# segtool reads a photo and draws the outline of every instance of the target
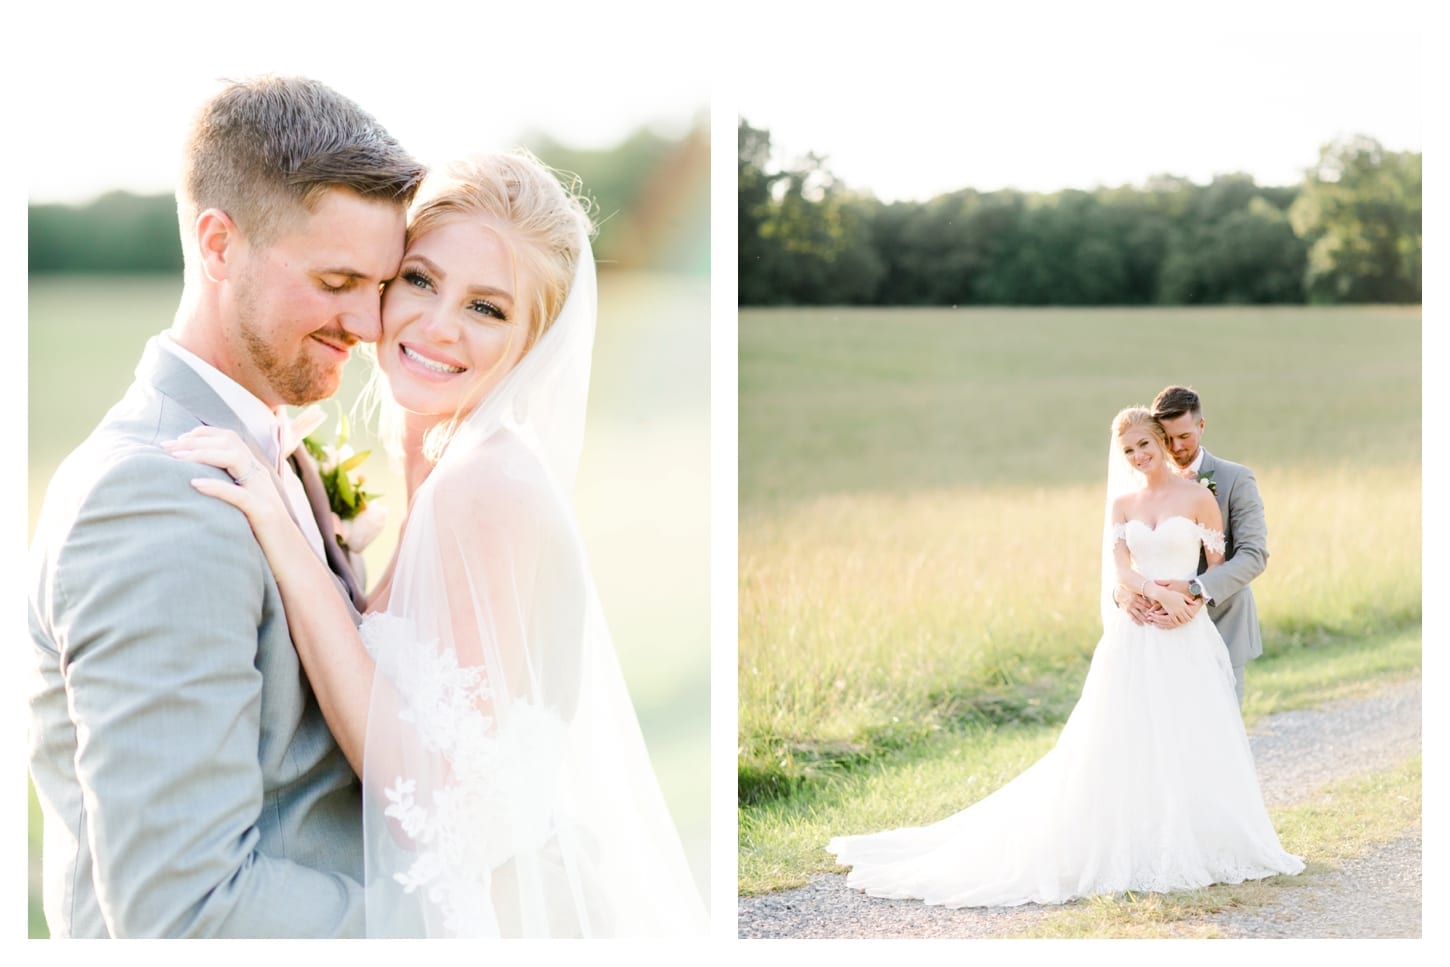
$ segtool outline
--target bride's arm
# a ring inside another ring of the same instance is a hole
[[[1189,610],[1190,598],[1185,594],[1164,585],[1142,574],[1135,569],[1126,542],[1119,541],[1114,548],[1114,556],[1119,583],[1128,586],[1159,604],[1173,621],[1180,622],[1190,617]]]
[[[580,580],[583,564],[566,553],[564,508],[533,457],[522,455],[504,439],[453,466],[447,476],[435,481],[432,509],[437,519],[438,573],[446,601],[447,626],[444,630],[461,667],[481,667],[488,683],[488,694],[478,703],[487,714],[506,719],[514,701],[549,708],[565,720],[572,717],[580,671],[578,648],[588,593]]]
[[[280,494],[240,438],[230,430],[205,427],[187,433],[167,448],[177,458],[217,466],[244,482],[238,486],[206,477],[191,481],[199,492],[234,505],[246,515],[267,558],[282,597],[290,634],[329,727],[356,774],[363,775],[363,748],[375,666],[325,564],[318,558],[286,509]]]
[[[1114,545],[1113,554],[1118,584],[1132,589],[1157,604],[1168,615],[1165,620],[1177,624],[1190,618],[1189,607],[1190,599],[1188,595],[1166,587],[1136,570],[1126,540],[1119,538]],[[1127,516],[1125,502],[1126,498],[1121,498],[1113,505],[1112,520],[1115,525],[1126,524]]]

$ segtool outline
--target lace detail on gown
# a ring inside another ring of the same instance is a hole
[[[511,704],[507,722],[499,724],[485,711],[492,693],[481,666],[461,666],[452,650],[440,649],[435,641],[422,641],[409,621],[389,614],[368,614],[359,630],[367,649],[398,696],[398,719],[408,727],[418,747],[447,763],[449,783],[433,790],[426,803],[416,800],[417,779],[400,774],[383,783],[388,804],[383,814],[396,822],[414,856],[410,865],[393,876],[407,894],[422,889],[441,912],[449,932],[470,933],[479,910],[488,908],[492,872],[512,858],[513,848],[542,849],[560,822],[552,811],[566,725],[558,715],[523,701]]]
[[[833,838],[826,848],[851,869],[846,883],[873,896],[916,899],[951,907],[1059,903],[1080,897],[1129,891],[1166,892],[1303,871],[1304,861],[1282,849],[1264,805],[1235,692],[1227,650],[1205,608],[1187,624],[1171,629],[1137,626],[1122,612],[1109,614],[1078,701],[1052,750],[1027,770],[976,804],[930,825]],[[1185,579],[1195,574],[1204,528],[1186,517],[1174,516],[1153,527],[1139,520],[1120,525],[1136,569],[1152,579]]]
[[[1202,543],[1208,551],[1220,554],[1225,554],[1225,534],[1221,531],[1210,528],[1200,523],[1197,526]]]

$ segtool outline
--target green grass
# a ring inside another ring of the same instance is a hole
[[[27,780],[28,822],[27,853],[28,859],[27,891],[28,895],[28,937],[32,939],[45,939],[49,937],[49,931],[45,920],[42,903],[41,856],[42,818],[32,784]]]
[[[1208,449],[1254,467],[1266,503],[1271,560],[1255,587],[1268,655],[1252,665],[1246,715],[1311,705],[1418,672],[1420,615],[1420,313],[1417,307],[1372,309],[1050,310],[765,310],[740,313],[739,718],[740,884],[745,893],[778,888],[830,865],[820,847],[831,834],[941,817],[994,788],[1044,752],[1076,698],[1101,629],[1096,602],[1107,426],[1113,413],[1173,382],[1191,383],[1204,397]]]
[[[1352,468],[1418,460],[1420,445],[1420,307],[1279,308],[1012,309],[753,309],[739,312],[739,486],[742,531],[761,514],[829,494],[895,495],[997,485],[1013,489],[1102,481],[1109,419],[1123,406],[1147,402],[1170,383],[1190,384],[1204,397],[1208,448],[1257,469]]]
[[[802,885],[813,874],[841,870],[824,848],[830,837],[931,823],[989,795],[1045,754],[1055,742],[1062,723],[1005,722],[937,730],[891,752],[843,765],[820,767],[790,793],[741,809],[739,875],[740,894],[751,895]],[[1420,639],[1418,629],[1298,648],[1250,664],[1243,712],[1249,728],[1261,717],[1275,712],[1315,707],[1329,701],[1362,696],[1390,683],[1418,676],[1420,669]]]

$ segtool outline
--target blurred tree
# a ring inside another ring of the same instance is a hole
[[[760,231],[762,238],[774,242],[775,252],[768,267],[773,291],[785,302],[796,304],[855,303],[871,300],[883,269],[871,245],[867,225],[836,178],[826,169],[824,157],[809,155],[773,182],[773,197]]]
[[[602,266],[706,273],[709,266],[709,119],[703,113],[683,136],[668,137],[643,127],[609,149],[578,150],[537,134],[525,139],[532,151],[556,170],[578,177],[586,196],[593,200],[599,228],[594,247]],[[136,273],[143,272],[179,273],[182,266],[174,199],[171,195],[141,196],[115,191],[84,205],[32,205],[29,210],[29,271],[34,274],[62,272]]]
[[[709,166],[708,118],[702,115],[682,137],[670,139],[644,126],[615,145],[602,149],[576,149],[540,133],[525,139],[531,151],[556,170],[577,176],[584,192],[595,204],[594,216],[599,229],[593,243],[596,257],[605,267],[708,272]]]
[[[28,226],[28,264],[31,273],[66,272],[136,273],[181,271],[181,252],[175,202],[172,196],[142,196],[124,192],[109,192],[87,206],[45,205],[30,207]]]
[[[1283,190],[1267,191],[1256,186],[1248,174],[1219,175],[1207,187],[1189,187],[1186,193],[1186,215],[1168,234],[1157,299],[1162,304],[1233,304],[1298,303],[1304,300],[1302,280],[1306,248],[1294,233],[1279,203],[1287,200]]]
[[[1289,214],[1295,232],[1309,244],[1305,286],[1311,301],[1416,303],[1421,300],[1422,205],[1421,200],[1422,166],[1420,153],[1386,151],[1374,138],[1355,136],[1323,145],[1317,165],[1309,171]]]
[[[771,168],[770,135],[741,121],[739,132],[740,303],[923,305],[1019,304],[1050,305],[1234,304],[1303,303],[1308,293],[1323,301],[1416,301],[1420,294],[1420,155],[1387,155],[1373,141],[1326,151],[1315,173],[1304,186],[1262,187],[1242,172],[1220,175],[1203,187],[1174,174],[1153,176],[1142,188],[1124,187],[1042,194],[961,189],[920,202],[881,203],[868,195],[847,192],[814,154],[786,169]]]
[[[812,154],[786,168],[771,168],[769,135],[741,119],[738,128],[739,302],[746,304],[773,303],[803,304],[872,302],[885,269],[872,241],[869,207],[844,187],[827,168],[823,157]]]
[[[770,160],[770,140],[768,132],[753,128],[742,118],[738,128],[738,172],[737,191],[738,213],[738,301],[744,304],[757,304],[772,301],[768,270],[773,244],[763,237],[762,228],[769,215],[773,183],[781,176],[767,173]]]

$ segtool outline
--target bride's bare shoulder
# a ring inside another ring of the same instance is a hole
[[[536,454],[514,435],[506,432],[496,434],[461,451],[447,453],[433,473],[434,498],[440,512],[454,519],[467,520],[538,515],[554,504],[557,498],[545,468]]]
[[[1223,523],[1221,512],[1215,497],[1207,487],[1194,483],[1193,488],[1198,492],[1193,496],[1194,504],[1194,519],[1200,523],[1217,530],[1222,530]]]

